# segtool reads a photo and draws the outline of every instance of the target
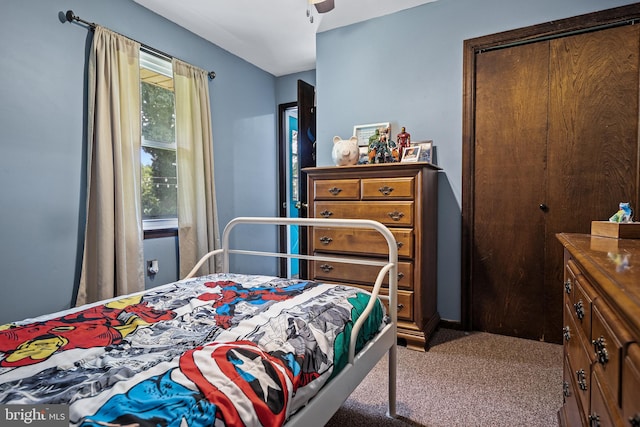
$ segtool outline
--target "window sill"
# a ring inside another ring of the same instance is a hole
[[[143,220],[144,239],[150,239],[168,237],[178,237],[178,227],[177,218],[173,218],[171,219],[163,219]]]

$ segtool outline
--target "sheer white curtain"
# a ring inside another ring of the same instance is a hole
[[[207,75],[205,71],[174,58],[172,62],[174,77],[176,120],[178,203],[180,277],[184,277],[205,253],[220,247],[220,243],[214,185],[213,154],[210,102]],[[221,270],[221,259],[211,259],[200,269],[199,274],[208,274]]]
[[[87,218],[81,278],[76,303],[78,305],[133,292],[144,289],[143,235],[140,202],[140,154],[141,126],[140,122],[139,55],[140,44],[96,25],[89,61],[88,140],[88,173]]]

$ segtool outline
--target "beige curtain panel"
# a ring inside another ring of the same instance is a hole
[[[176,121],[178,200],[178,209],[180,277],[185,277],[201,257],[210,251],[220,247],[220,241],[214,185],[213,154],[210,102],[207,72],[184,62],[174,58],[172,62],[174,77]],[[203,265],[198,274],[202,275],[221,271],[221,259],[216,257]]]
[[[87,217],[81,277],[76,303],[78,305],[129,293],[144,289],[143,235],[140,202],[140,143],[141,139],[140,108],[139,43],[112,32],[100,26],[96,26],[89,59],[88,142],[88,172]]]

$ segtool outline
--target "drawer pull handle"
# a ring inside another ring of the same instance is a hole
[[[388,215],[392,220],[397,221],[404,217],[404,213],[396,211],[392,212],[389,212]]]
[[[404,273],[400,272],[399,272],[397,276],[399,281],[400,280],[403,278],[404,278]]]
[[[331,243],[333,239],[327,236],[323,236],[319,238],[319,240],[323,245],[327,245]]]
[[[320,211],[320,215],[325,218],[328,218],[332,216],[333,214],[333,212],[331,211],[325,210],[321,212]]]
[[[343,190],[337,187],[333,187],[327,191],[333,195],[334,196],[336,196]]]
[[[567,294],[571,294],[571,292],[572,284],[570,279],[567,279],[564,284],[565,290],[565,291]]]
[[[586,376],[584,369],[579,369],[581,370],[576,371],[576,375],[578,384],[580,389],[584,391],[588,390],[587,389]]]
[[[323,264],[319,267],[326,273],[328,273],[332,271],[334,267],[328,264]]]
[[[397,242],[397,248],[399,249],[403,247],[404,245],[404,243],[402,242]]]
[[[575,311],[577,316],[579,320],[582,320],[585,316],[584,304],[583,304],[582,300],[581,300],[574,304]]]
[[[640,413],[636,413],[633,417],[629,417],[629,422],[632,427],[640,427]]]
[[[608,351],[606,348],[606,344],[605,340],[603,336],[595,340],[592,340],[592,345],[593,343],[595,353],[598,363],[603,364],[601,365],[606,365],[608,361]]]
[[[589,415],[589,426],[592,427],[599,427],[600,425],[600,418],[598,414],[594,412],[594,413]]]
[[[563,381],[563,393],[564,397],[570,397],[571,395],[569,382],[565,381]]]
[[[404,307],[404,305],[402,304],[398,304],[397,307],[397,311],[401,311]]]
[[[387,196],[391,194],[391,193],[394,189],[395,188],[391,187],[384,185],[386,186],[381,187],[378,189],[380,193],[381,193],[385,196]]]
[[[566,342],[570,341],[571,337],[570,330],[569,326],[565,326],[563,329],[563,334]]]

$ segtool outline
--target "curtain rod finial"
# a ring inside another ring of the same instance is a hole
[[[72,10],[68,10],[65,15],[66,20],[67,22],[71,22],[76,21],[84,24],[87,25],[93,29],[97,26],[96,24],[82,19],[78,16],[75,15]]]
[[[215,79],[216,75],[217,74],[213,71],[210,71],[208,74],[209,79],[211,80]]]

